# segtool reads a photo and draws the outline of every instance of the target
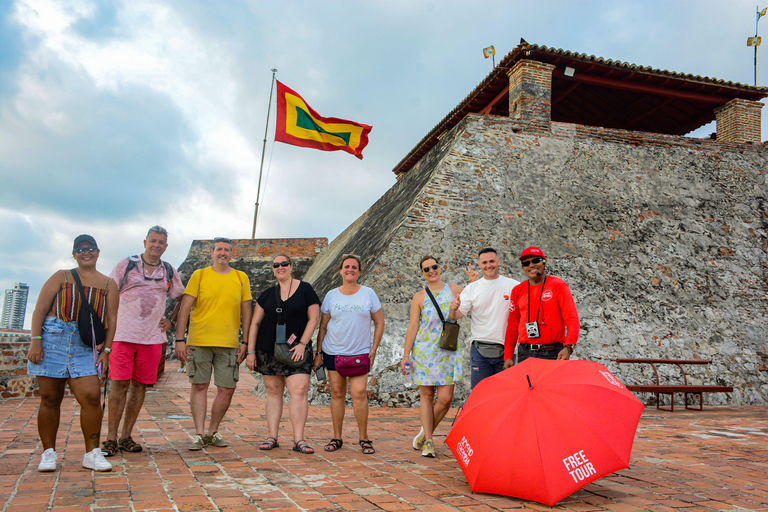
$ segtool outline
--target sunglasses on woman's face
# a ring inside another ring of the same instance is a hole
[[[88,247],[79,247],[73,251],[77,254],[82,254],[86,252],[93,253],[99,251],[98,247],[90,246]]]
[[[531,264],[537,264],[544,260],[540,257],[536,257],[522,262],[521,261],[521,266],[523,267],[527,267]]]
[[[423,273],[427,273],[431,270],[436,270],[440,267],[439,266],[438,264],[433,264],[430,268],[430,266],[423,267],[422,270]]]
[[[282,261],[280,262],[274,262],[272,266],[273,266],[274,269],[276,269],[280,267],[286,267],[290,266],[290,263],[287,261]]]

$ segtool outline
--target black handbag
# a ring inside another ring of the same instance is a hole
[[[458,347],[458,343],[459,327],[458,323],[451,321],[446,321],[443,315],[439,305],[428,286],[425,289],[435,307],[443,327],[440,340],[439,348],[449,351],[456,351]]]
[[[106,331],[98,314],[89,303],[76,269],[72,269],[71,273],[80,293],[81,299],[80,309],[78,315],[78,328],[80,338],[85,345],[92,348],[104,343],[106,338]]]
[[[285,340],[285,324],[282,324],[282,303],[280,287],[278,283],[275,290],[277,307],[276,309],[277,315],[277,326],[276,331],[282,332],[282,336],[276,336],[276,340],[273,355],[274,360],[292,368],[298,368],[304,365],[307,361],[310,355],[311,351],[309,347],[305,347],[303,358],[297,361],[293,360],[293,352],[290,350],[295,347],[301,342],[297,338],[292,344]]]

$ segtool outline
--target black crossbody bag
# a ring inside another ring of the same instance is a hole
[[[80,338],[85,345],[92,348],[97,346],[103,344],[106,338],[106,332],[99,316],[93,307],[89,303],[76,269],[72,269],[71,273],[81,296],[81,303],[78,315],[78,326]]]

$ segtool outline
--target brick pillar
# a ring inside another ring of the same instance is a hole
[[[761,143],[761,109],[765,105],[761,102],[741,99],[734,99],[716,109],[717,140],[728,142],[748,142]]]
[[[529,60],[521,60],[516,63],[508,73],[510,82],[509,99],[509,107],[510,117],[528,125],[528,129],[547,132],[551,132],[551,106],[552,72],[555,66],[550,64]]]

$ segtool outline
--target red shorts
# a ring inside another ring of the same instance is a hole
[[[126,342],[113,341],[109,361],[109,378],[116,381],[132,379],[143,384],[155,384],[157,380],[157,371],[162,355],[162,344],[153,344],[149,345]]]

